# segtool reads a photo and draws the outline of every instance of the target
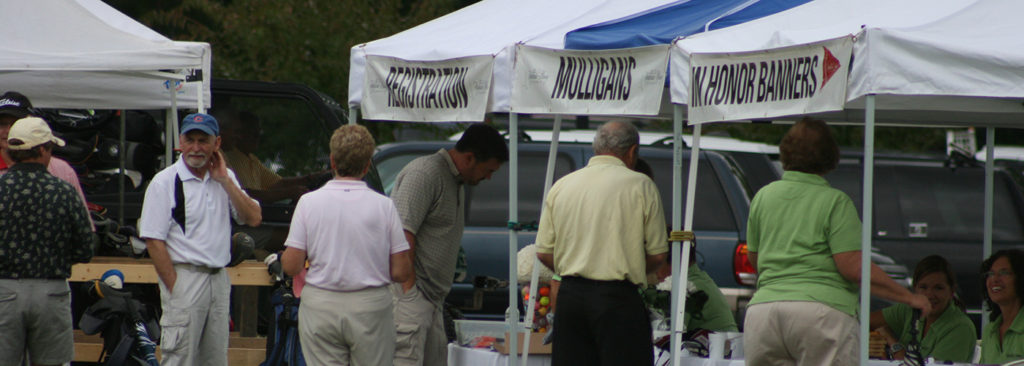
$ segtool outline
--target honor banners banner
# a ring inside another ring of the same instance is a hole
[[[688,115],[690,123],[752,119],[761,119],[783,116],[842,110],[845,103],[849,65],[851,59],[852,37],[847,36],[814,44],[788,47],[756,52],[711,54],[695,53],[691,55],[690,84]]]
[[[365,119],[422,122],[479,122],[484,121],[492,76],[492,56],[476,56],[449,60],[417,62],[379,56],[367,56],[367,62],[362,109]]]
[[[510,108],[511,112],[602,115],[657,115],[665,85],[668,57],[668,45],[662,45],[627,49],[594,51],[558,50],[520,45],[516,48],[515,77]]]

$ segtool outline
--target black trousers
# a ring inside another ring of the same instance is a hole
[[[556,366],[581,365],[653,365],[652,332],[648,313],[635,284],[625,281],[599,281],[576,277],[564,277],[559,290],[555,314],[552,364]]]

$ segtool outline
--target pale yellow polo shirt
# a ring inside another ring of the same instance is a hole
[[[560,276],[578,276],[594,280],[626,280],[641,285],[646,285],[646,256],[667,253],[668,247],[664,213],[657,188],[652,180],[645,175],[631,170],[618,158],[606,155],[599,155],[590,159],[587,166],[563,177],[554,184],[545,200],[537,237],[537,253],[553,254],[555,270]]]

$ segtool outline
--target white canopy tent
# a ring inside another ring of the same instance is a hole
[[[0,43],[0,90],[14,90],[26,95],[36,108],[109,109],[167,109],[164,163],[169,166],[172,162],[178,123],[177,111],[179,107],[203,110],[210,105],[211,49],[208,43],[172,41],[98,0],[35,0],[31,1],[0,1],[0,14],[7,16],[0,24],[0,34],[4,34],[4,41]],[[122,114],[120,151],[126,151],[124,144],[124,118]],[[120,180],[121,203],[123,208],[124,181]],[[125,157],[122,153],[120,171],[124,171]]]
[[[412,61],[435,61],[450,60],[474,56],[493,56],[492,78],[487,112],[509,112],[516,44],[527,42],[544,47],[561,48],[565,33],[578,28],[611,20],[672,4],[681,0],[637,0],[633,1],[611,0],[566,0],[556,1],[534,0],[485,0],[392,36],[355,46],[351,50],[351,65],[349,81],[349,106],[361,106],[365,98],[364,84],[367,72],[367,56],[383,56]],[[554,38],[546,37],[536,42],[530,42],[541,35],[550,35],[553,31],[561,34]]]
[[[1024,42],[1018,36],[1024,29],[1014,17],[1024,12],[1024,5],[1011,0],[978,1],[964,0],[891,2],[874,0],[855,2],[836,0],[818,0],[789,10],[737,26],[677,40],[672,53],[672,100],[676,105],[676,121],[681,123],[683,104],[689,104],[691,56],[704,53],[735,55],[746,52],[766,52],[781,47],[813,43],[850,35],[855,36],[845,107],[840,111],[817,114],[826,120],[856,121],[863,117],[865,129],[865,161],[863,205],[862,252],[869,253],[871,244],[874,129],[876,122],[906,125],[974,125],[987,127],[987,141],[994,141],[995,126],[1024,127]],[[984,257],[989,257],[992,237],[992,155],[986,159]],[[867,364],[869,275],[861,279],[861,364]],[[862,273],[868,273],[869,256],[863,256]],[[768,113],[762,117],[769,119],[793,117]],[[695,138],[701,129],[698,123],[694,131]],[[721,120],[740,120],[726,117]]]
[[[173,41],[155,32],[98,0],[0,1],[0,13],[6,16],[0,27],[5,39],[0,45],[0,85],[5,90],[16,90],[30,97],[35,106],[53,108],[136,109],[170,108],[173,104],[172,95],[176,97],[179,107],[202,108],[209,105],[210,97],[209,83],[211,62],[211,47],[206,43]],[[173,84],[187,77],[201,83]],[[170,95],[168,85],[173,85],[178,92]]]

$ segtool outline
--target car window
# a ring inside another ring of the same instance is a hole
[[[698,170],[696,197],[694,205],[693,228],[697,230],[738,231],[737,223],[725,192],[720,181],[709,163],[706,159],[700,159]],[[654,179],[662,199],[667,224],[671,224],[672,174],[672,161],[670,155],[654,157],[647,156],[643,157],[651,165],[654,172]],[[682,167],[682,192],[684,196],[687,189],[687,180],[689,169],[688,157]],[[685,202],[682,202],[683,206],[685,211]]]
[[[423,153],[411,153],[394,155],[380,161],[376,165],[382,182],[382,186],[386,195],[390,195],[394,185],[395,179],[403,167],[413,160],[424,155]]]
[[[490,180],[483,181],[478,185],[470,188],[466,193],[470,195],[469,212],[466,219],[468,226],[491,226],[506,227],[508,220],[508,194],[509,170],[507,164],[493,174]],[[548,156],[546,151],[542,152],[520,151],[518,156],[519,160],[518,213],[520,222],[526,222],[539,221]],[[559,153],[556,159],[554,174],[554,181],[576,169],[571,158],[564,153]]]
[[[952,169],[939,166],[912,166],[880,166],[876,168],[875,197],[876,212],[879,216],[875,221],[876,235],[892,238],[939,238],[951,240],[982,240],[984,227],[984,170],[979,168],[964,168]],[[1002,172],[997,172],[994,187],[994,206],[993,239],[1003,241],[1024,241],[1024,231],[1022,227],[1021,208],[1011,194],[1012,184]],[[832,186],[849,194],[860,212],[862,168],[858,166],[842,166],[827,176]]]
[[[310,104],[303,99],[290,97],[240,96],[232,96],[227,106],[219,105],[210,112],[219,118],[229,114],[237,118],[237,129],[226,128],[222,134],[227,143],[238,145],[246,145],[265,167],[282,177],[300,176],[329,169],[329,141],[332,131],[322,123]]]

